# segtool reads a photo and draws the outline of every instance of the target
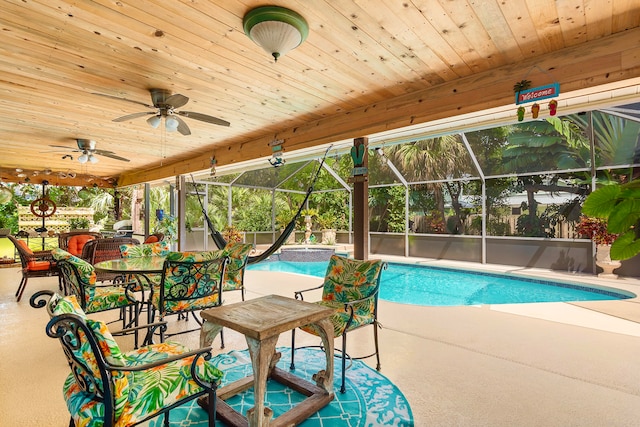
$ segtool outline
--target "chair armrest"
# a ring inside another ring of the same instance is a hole
[[[32,254],[25,254],[25,257],[30,261],[46,261],[55,262],[55,261],[50,250],[46,250],[44,251],[35,251],[34,250]]]
[[[206,360],[210,360],[211,356],[211,347],[206,347],[195,350],[193,350],[177,355],[171,356],[165,359],[159,360],[155,362],[130,367],[114,366],[105,361],[106,369],[127,372],[136,372],[154,369],[172,362],[194,356],[190,366],[191,379],[202,388],[216,391],[217,386],[217,382],[208,382],[203,380],[199,377],[197,372],[199,359],[202,357]]]
[[[51,257],[52,259],[52,251],[50,250],[43,250],[39,251],[33,251],[33,255],[39,257]]]
[[[311,288],[298,291],[295,291],[294,295],[296,300],[297,299],[304,300],[303,293],[315,290],[322,289],[324,285],[324,283],[323,283],[318,286]]]
[[[210,358],[211,354],[211,347],[205,347],[196,350],[192,350],[178,355],[174,355],[164,359],[149,363],[132,366],[125,366],[113,365],[107,362],[105,364],[108,370],[124,371],[128,372],[143,371],[155,368],[169,363],[175,361],[187,358],[193,356],[205,356],[206,359]],[[198,357],[194,358],[194,363],[197,363]]]

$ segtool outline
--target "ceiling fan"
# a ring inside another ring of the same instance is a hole
[[[97,163],[99,159],[95,156],[103,156],[122,161],[129,162],[130,160],[117,155],[111,151],[96,149],[96,143],[94,140],[84,139],[76,139],[78,149],[73,149],[69,147],[56,145],[50,145],[50,147],[67,149],[73,152],[83,153],[78,158],[79,163],[85,163],[88,161],[92,163]]]
[[[218,118],[197,112],[183,111],[176,111],[176,109],[185,105],[190,99],[182,94],[171,94],[169,90],[155,88],[150,90],[152,104],[146,104],[142,102],[96,93],[98,95],[104,96],[115,99],[127,101],[153,109],[153,111],[141,112],[129,114],[112,120],[115,122],[121,122],[149,115],[147,122],[152,128],[157,128],[164,117],[167,131],[177,131],[183,135],[190,135],[191,132],[188,126],[180,117],[185,117],[213,124],[224,126],[230,126],[229,122]]]

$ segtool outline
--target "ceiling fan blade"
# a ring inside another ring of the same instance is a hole
[[[100,150],[96,150],[92,153],[118,160],[127,162],[131,161],[129,159],[121,157],[112,153],[112,152]]]
[[[174,108],[178,108],[185,105],[189,100],[189,98],[183,95],[179,94],[173,94],[165,99],[165,104],[167,104],[173,107]]]
[[[71,150],[64,151],[60,150],[49,150],[45,151],[41,151],[38,153],[56,153],[60,154],[63,153],[70,152]],[[73,150],[73,151],[77,151],[78,150]]]
[[[57,148],[65,149],[69,151],[76,152],[81,150],[78,150],[73,147],[64,146],[54,145],[49,145],[50,147]]]
[[[92,94],[101,96],[117,100],[126,101],[132,103],[133,103],[144,106],[150,108],[154,108],[154,106],[141,102],[128,99],[99,93],[92,93]]]
[[[178,115],[209,123],[224,126],[230,126],[230,123],[224,120],[211,116],[200,113],[187,111],[179,111],[181,112],[176,112]]]
[[[92,149],[94,150],[90,150],[91,152],[96,154],[103,155],[116,154],[112,151],[106,150]]]
[[[177,131],[183,135],[188,135],[192,134],[188,126],[181,118],[176,115],[172,116],[177,120],[179,124],[177,128]]]
[[[121,122],[126,121],[140,117],[142,117],[148,115],[155,115],[158,113],[155,111],[151,111],[149,112],[140,112],[127,115],[120,117],[117,118],[112,120],[114,122]]]

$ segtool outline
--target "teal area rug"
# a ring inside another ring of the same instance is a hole
[[[361,361],[354,361],[351,367],[347,369],[346,382],[347,391],[343,394],[339,392],[341,371],[339,359],[336,358],[334,378],[335,399],[328,405],[302,423],[300,427],[380,427],[384,426],[413,427],[413,417],[410,406],[401,391],[385,377]],[[232,382],[252,374],[248,352],[244,350],[218,355],[212,359],[225,374],[222,385]],[[269,381],[267,389],[266,405],[272,409],[275,417],[287,411],[306,397],[274,381]],[[170,411],[170,427],[203,427],[207,425],[206,413],[194,401]],[[295,374],[310,381],[313,374],[325,367],[325,353],[318,349],[298,349],[296,353],[296,367]],[[235,410],[243,414],[254,405],[253,390],[250,389],[233,397],[227,401]],[[288,371],[290,360],[290,350],[286,348],[278,348],[282,355],[277,367]],[[150,421],[148,425],[152,427],[161,427],[163,423],[163,416]],[[219,421],[215,425],[223,427],[223,423]]]

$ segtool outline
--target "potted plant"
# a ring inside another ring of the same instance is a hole
[[[173,243],[177,238],[177,218],[173,216],[169,215],[164,215],[162,219],[157,221],[153,233],[162,233],[165,235],[165,239],[171,243]]]
[[[602,277],[616,278],[617,276],[612,271],[621,266],[621,262],[617,260],[612,260],[610,256],[611,246],[618,237],[618,234],[612,233],[608,231],[608,225],[605,219],[582,215],[578,224],[575,230],[581,235],[590,238],[596,245],[596,264],[604,271],[597,276]]]
[[[69,225],[71,230],[88,230],[90,225],[89,219],[85,218],[73,218],[69,220]]]
[[[244,240],[244,233],[239,230],[233,226],[226,226],[222,231],[222,235],[227,242],[235,242],[242,243]]]
[[[602,186],[587,197],[582,208],[583,215],[604,219],[607,225],[607,231],[611,233],[618,233],[619,237],[615,239],[611,246],[611,255],[614,260],[625,260],[636,256],[640,251],[640,179],[636,179],[624,184],[616,183]]]
[[[322,231],[322,237],[321,244],[334,245],[336,241],[336,232],[335,225],[337,218],[332,212],[328,211],[321,214],[317,217],[317,221]]]

